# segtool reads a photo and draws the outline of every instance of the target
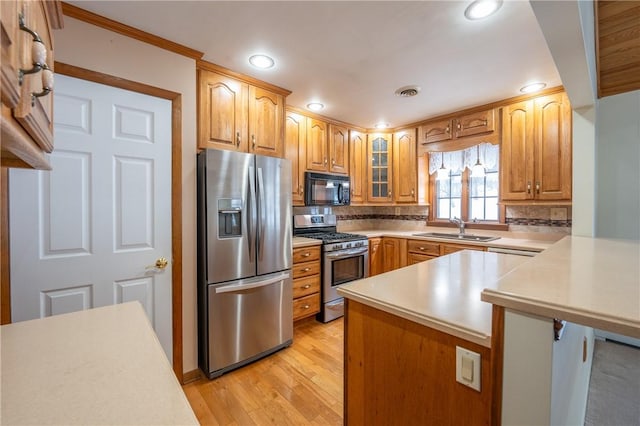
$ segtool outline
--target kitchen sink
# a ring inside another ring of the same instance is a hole
[[[461,235],[456,233],[447,233],[429,232],[422,233],[412,234],[415,236],[437,238],[464,241],[469,241],[484,242],[493,241],[498,239],[501,237],[483,236],[476,235],[470,234],[465,234]]]

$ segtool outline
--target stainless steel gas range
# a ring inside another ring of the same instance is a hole
[[[344,315],[344,300],[337,292],[337,287],[341,284],[368,277],[368,240],[366,236],[346,233],[336,232],[337,221],[334,214],[319,214],[302,214],[294,215],[294,235],[322,240],[322,275],[321,298],[321,311],[316,317],[319,321],[327,322],[340,317]]]

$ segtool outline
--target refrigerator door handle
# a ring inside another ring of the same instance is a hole
[[[276,276],[262,280],[252,281],[244,283],[234,284],[227,285],[216,288],[215,291],[217,293],[224,293],[239,292],[245,290],[263,287],[276,283],[289,278],[290,274],[288,272],[284,272]]]
[[[258,201],[260,212],[258,220],[258,227],[259,227],[257,236],[258,246],[258,257],[261,261],[264,245],[264,229],[266,220],[265,203],[263,199],[264,193],[264,187],[262,167],[257,169],[258,197]]]
[[[253,249],[255,246],[255,237],[256,209],[256,197],[255,178],[255,174],[254,167],[249,167],[249,174],[248,178],[249,182],[249,191],[248,198],[249,204],[248,208],[249,212],[249,219],[247,224],[248,240],[247,238],[248,243],[249,259],[253,258]]]

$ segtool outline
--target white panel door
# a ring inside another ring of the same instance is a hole
[[[166,100],[56,74],[54,129],[55,148],[49,157],[53,171],[11,170],[9,179],[10,191],[10,228],[12,321],[20,321],[135,300],[143,305],[169,359],[172,355],[171,262],[163,269],[153,267],[158,259],[171,257],[171,103]]]

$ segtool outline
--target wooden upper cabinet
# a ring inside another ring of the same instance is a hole
[[[329,126],[329,141],[328,145],[329,155],[329,166],[328,171],[332,173],[347,174],[349,173],[349,132],[347,127],[331,124]]]
[[[198,70],[198,149],[214,148],[232,150],[276,157],[284,157],[285,152],[284,141],[285,94],[270,90],[215,71],[218,67],[204,62]]]
[[[283,131],[284,105],[284,96],[259,87],[249,86],[249,107],[248,111],[249,117],[249,152],[262,155],[266,155],[276,157],[283,157],[284,152]]]
[[[495,112],[493,108],[489,110],[481,111],[474,113],[464,115],[454,119],[455,137],[458,138],[488,133],[493,132],[495,123]]]
[[[2,88],[1,92],[2,102],[5,106],[12,108],[17,105],[20,97],[20,87],[18,79],[18,75],[21,64],[20,63],[21,51],[19,47],[19,42],[23,42],[27,40],[28,36],[25,32],[19,36],[18,1],[0,1],[0,31],[2,31],[1,46],[1,63],[0,72]]]
[[[306,169],[316,171],[328,171],[328,166],[327,148],[328,140],[328,125],[326,122],[313,118],[307,117],[306,130]]]
[[[247,152],[248,148],[248,96],[249,88],[247,84],[223,75],[205,70],[198,70],[199,84],[199,140],[198,147],[202,149],[211,148],[217,148]]]
[[[351,187],[351,204],[360,204],[365,202],[367,197],[367,142],[365,134],[352,130],[350,134],[349,148]]]
[[[24,1],[0,1],[1,60],[0,64],[2,112],[1,116],[2,166],[13,167],[26,167],[48,169],[49,165],[44,153],[53,151],[53,95],[52,91],[54,64],[54,43],[52,30],[62,28],[62,14],[60,2],[52,1],[22,0]],[[46,59],[37,65],[34,55],[36,45],[46,52]],[[36,34],[31,34],[27,31],[20,29],[19,20],[22,16],[24,26]],[[34,70],[24,74],[20,78],[20,70]]]
[[[496,110],[492,108],[487,110],[473,112],[452,117],[445,119],[440,119],[423,124],[420,129],[420,143],[425,144],[463,139],[468,140],[472,137],[493,137],[496,124]]]
[[[414,203],[418,200],[417,153],[417,129],[413,128],[396,132],[393,136],[393,187],[394,201],[401,203]]]
[[[368,156],[367,161],[367,178],[368,184],[367,201],[373,203],[389,203],[393,202],[393,166],[392,135],[387,133],[372,133],[367,135],[367,152]]]
[[[427,123],[422,127],[423,139],[422,143],[430,143],[451,140],[453,136],[452,127],[452,120],[450,119]]]
[[[533,177],[534,147],[534,126],[533,101],[529,100],[503,107],[502,112],[502,139],[500,157],[500,191],[502,200],[526,200],[533,197],[532,187]]]
[[[570,201],[572,184],[571,109],[566,93],[557,93],[503,107],[502,114],[503,126],[500,159],[500,189],[502,201],[521,201],[528,200],[551,201]]]
[[[572,148],[571,109],[566,93],[560,93],[552,95],[535,98],[535,131],[534,135],[535,145],[535,197],[539,200],[570,200],[572,196]]]
[[[304,175],[306,163],[306,117],[300,114],[287,110],[285,122],[285,158],[291,160],[292,170],[292,201],[293,205],[304,205]]]

